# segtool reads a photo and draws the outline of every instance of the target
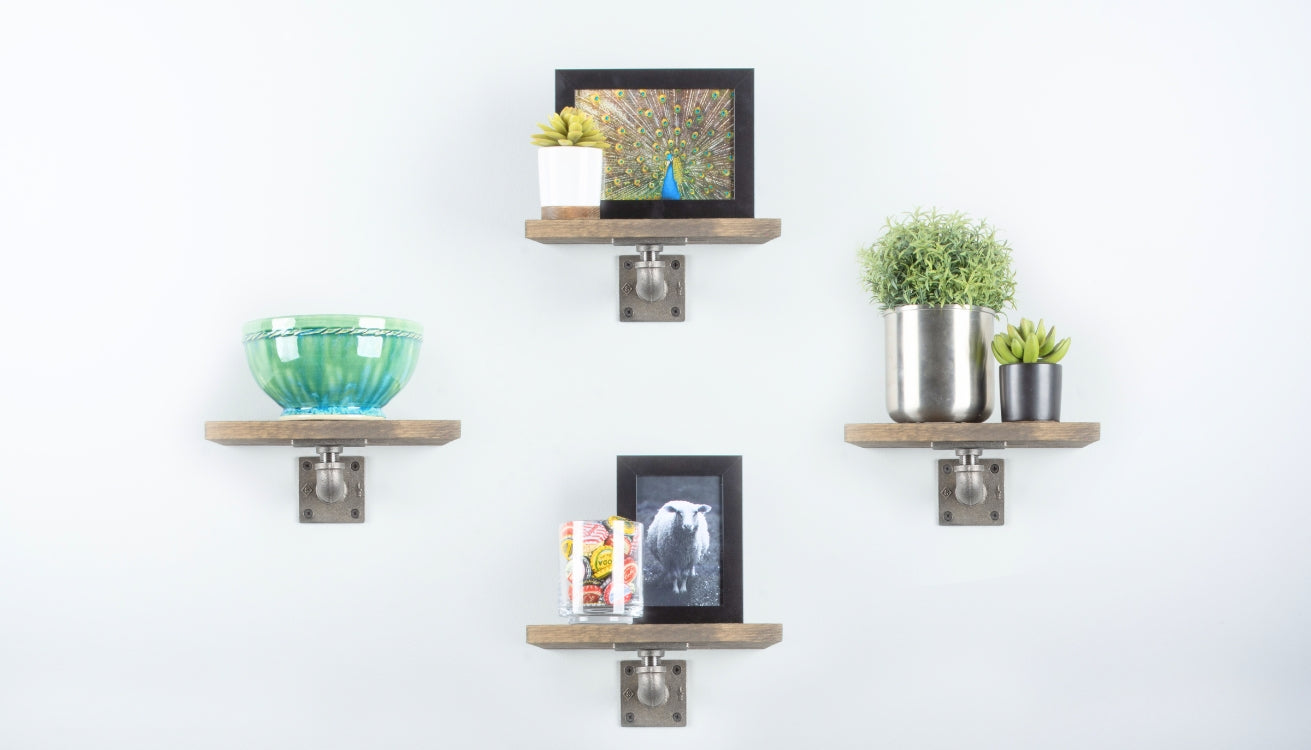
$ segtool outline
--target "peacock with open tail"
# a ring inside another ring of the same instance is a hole
[[[611,89],[576,91],[576,107],[593,117],[612,146],[604,155],[605,196],[606,200],[728,200],[734,198],[734,91],[722,89]]]

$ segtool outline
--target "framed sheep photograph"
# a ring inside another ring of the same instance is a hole
[[[644,524],[642,563],[644,613],[641,623],[739,623],[743,622],[742,579],[742,456],[618,456],[617,461],[617,514]]]

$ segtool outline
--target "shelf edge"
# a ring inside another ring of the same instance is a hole
[[[865,448],[931,448],[935,442],[946,443],[959,443],[973,441],[992,443],[1005,443],[1006,448],[1082,448],[1100,440],[1100,422],[995,422],[991,423],[849,423],[844,426],[844,441]]]
[[[525,632],[526,644],[549,650],[637,650],[648,646],[673,650],[745,649],[756,650],[767,648],[782,641],[782,625],[775,623],[748,624],[726,623],[722,624],[600,625],[528,625]]]
[[[254,420],[250,421],[206,421],[204,428],[205,439],[219,444],[233,446],[302,446],[308,444],[336,444],[345,447],[380,446],[433,446],[444,445],[461,437],[463,423],[458,420]]]
[[[614,245],[615,240],[623,240],[620,246],[638,243],[644,238],[659,240],[671,248],[675,238],[683,240],[687,244],[763,244],[781,236],[781,219],[765,218],[730,218],[726,219],[621,219],[555,220],[525,219],[525,238],[543,244],[591,244]]]

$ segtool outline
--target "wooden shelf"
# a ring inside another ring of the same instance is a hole
[[[1100,440],[1100,422],[999,422],[995,423],[895,423],[845,424],[845,441],[864,448],[917,448],[934,447],[934,443],[943,444],[980,443],[980,447],[1031,448],[1080,448]]]
[[[781,236],[781,219],[731,218],[727,219],[593,219],[525,220],[525,238],[545,244],[594,244],[615,245],[658,244],[676,245],[689,244],[762,244]]]
[[[526,631],[526,643],[546,649],[580,649],[635,650],[648,647],[663,648],[667,650],[698,649],[764,649],[782,641],[782,624],[699,623],[698,624],[528,625]]]
[[[340,419],[330,420],[210,421],[205,423],[205,439],[225,445],[244,446],[259,446],[280,445],[302,447],[325,445],[338,445],[344,447],[379,446],[418,446],[443,445],[461,437],[461,422],[457,420],[362,420]]]

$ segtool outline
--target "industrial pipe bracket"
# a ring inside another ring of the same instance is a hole
[[[938,522],[940,526],[1004,526],[1004,460],[982,457],[980,448],[955,448],[959,459],[939,459],[937,463],[939,515]]]
[[[619,321],[624,322],[682,322],[686,316],[686,260],[684,255],[663,255],[664,244],[636,244],[637,255],[619,255]]]
[[[297,457],[298,480],[299,519],[301,523],[362,523],[365,519],[365,459],[361,456],[340,456],[341,446],[317,446],[318,457]]]
[[[620,661],[620,725],[624,727],[686,727],[687,715],[687,664],[685,660],[663,660],[664,651],[659,649],[643,649],[638,651],[640,659]]]

